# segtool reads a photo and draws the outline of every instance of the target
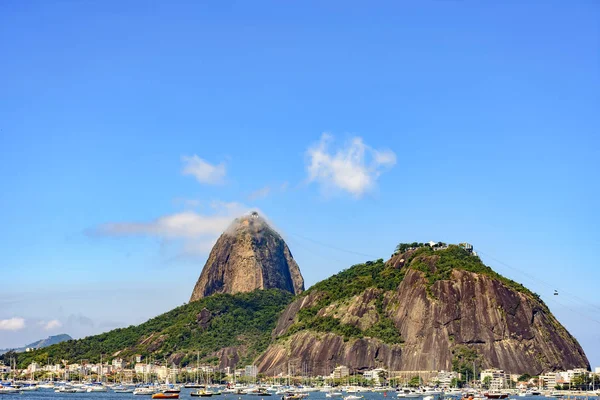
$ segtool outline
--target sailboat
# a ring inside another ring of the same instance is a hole
[[[205,385],[200,384],[199,381],[198,373],[199,369],[199,352],[197,352],[197,357],[196,376],[196,381],[191,383],[188,383],[184,384],[184,387],[187,388],[205,388]]]

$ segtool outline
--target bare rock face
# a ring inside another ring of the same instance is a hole
[[[294,260],[288,247],[280,235],[269,226],[266,221],[255,213],[251,215],[236,219],[230,227],[219,238],[213,248],[192,293],[190,301],[195,301],[216,293],[232,293],[248,292],[258,289],[267,289],[276,288],[296,294],[301,293],[304,289],[304,282],[298,266]]]
[[[197,322],[199,327],[203,329],[207,328],[212,318],[212,314],[211,313],[208,309],[205,308],[201,310],[201,311],[197,316]]]
[[[589,363],[580,345],[556,319],[542,301],[529,291],[520,289],[492,273],[477,273],[458,268],[452,269],[448,276],[431,283],[423,271],[410,266],[409,254],[400,256],[385,263],[384,273],[395,267],[404,274],[399,286],[393,290],[369,287],[359,294],[332,302],[320,301],[326,297],[326,293],[311,289],[304,295],[297,298],[284,310],[273,333],[274,341],[264,353],[255,361],[260,371],[268,375],[287,371],[287,364],[300,360],[311,369],[312,374],[327,375],[337,365],[345,365],[356,371],[374,368],[382,365],[391,370],[403,371],[452,370],[458,353],[466,351],[475,356],[478,368],[499,368],[514,374],[528,373],[533,375],[552,370],[563,370],[580,367],[589,368]],[[313,308],[317,305],[321,308],[316,313],[317,317],[335,318],[342,324],[359,328],[363,335],[350,338],[331,333],[314,331],[306,329],[295,332],[292,327],[298,320],[299,310]],[[392,344],[366,334],[382,318],[389,319],[402,338],[402,343]],[[440,253],[418,259],[420,267],[436,270]]]

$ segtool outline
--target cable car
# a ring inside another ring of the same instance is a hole
[[[557,290],[555,290],[554,293],[555,297],[556,296],[559,294]]]

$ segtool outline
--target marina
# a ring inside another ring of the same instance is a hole
[[[171,392],[163,385],[138,386],[128,385],[79,384],[57,383],[53,386],[47,384],[11,384],[4,382],[0,388],[0,395],[38,400],[71,398],[80,399],[113,400],[142,395],[156,399],[171,399],[199,397],[216,397],[233,400],[255,399],[271,396],[276,399],[293,400],[306,398],[320,400],[331,398],[339,398],[345,400],[379,400],[411,398],[426,400],[454,400],[467,399],[471,400],[505,398],[517,400],[530,399],[600,400],[600,390],[590,391],[530,391],[508,390],[496,393],[490,393],[484,390],[466,389],[452,389],[444,390],[426,387],[418,388],[380,388],[343,386],[331,388],[298,386],[277,386],[236,385],[235,391],[225,385],[213,385],[206,389],[187,388],[180,384],[170,385]],[[101,388],[90,391],[90,386]]]

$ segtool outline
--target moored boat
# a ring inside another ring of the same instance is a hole
[[[177,393],[168,393],[160,392],[152,395],[152,399],[179,399],[179,394]]]
[[[0,394],[19,394],[20,392],[20,390],[16,388],[10,386],[6,386],[0,385]]]
[[[198,397],[210,397],[214,394],[212,392],[204,390],[197,390],[199,391],[191,392],[190,394],[191,396]]]
[[[508,398],[509,395],[507,393],[491,392],[487,392],[483,395],[488,399],[504,399]]]
[[[363,399],[363,396],[349,395],[345,397],[344,396],[344,400],[359,400]]]
[[[156,392],[153,388],[147,387],[138,387],[133,391],[133,395],[152,395],[156,393]]]

